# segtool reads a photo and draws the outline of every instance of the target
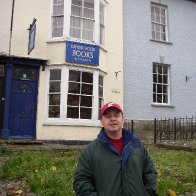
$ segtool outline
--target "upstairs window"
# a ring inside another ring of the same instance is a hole
[[[167,32],[168,32],[167,27],[168,29],[167,20],[167,7],[165,6],[155,4],[151,4],[151,22],[152,34],[152,38],[153,40],[162,41],[168,41],[168,37]]]
[[[105,6],[101,1],[100,4],[100,44],[103,45],[105,44],[105,39],[104,41],[105,37]]]
[[[93,41],[94,33],[94,22],[95,24],[94,15],[94,1],[92,0],[72,0],[71,10],[70,29],[70,36],[74,38],[77,38],[86,40]]]
[[[51,20],[52,29],[51,32],[51,38],[73,38],[73,40],[81,40],[93,42],[104,45],[105,27],[104,19],[105,11],[105,4],[103,4],[103,1],[99,0],[53,0]]]
[[[169,69],[168,65],[161,64],[155,63],[153,65],[153,103],[159,103],[168,104],[169,102],[169,84],[168,80],[169,74]]]
[[[64,0],[53,0],[53,5],[52,22],[52,37],[61,37],[63,36],[63,32],[64,16]]]

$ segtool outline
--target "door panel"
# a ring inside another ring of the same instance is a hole
[[[4,88],[4,78],[1,78],[0,76],[0,131],[3,127],[3,123],[4,111],[4,98],[5,94],[3,93],[5,93]]]
[[[10,118],[11,126],[10,128],[11,132],[11,136],[31,137],[30,138],[35,136],[35,123],[36,125],[35,119],[36,113],[35,115],[36,109],[37,85],[37,81],[36,81],[35,81],[13,80],[12,85],[12,100],[11,119]]]

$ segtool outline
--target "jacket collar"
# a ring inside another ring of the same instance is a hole
[[[126,146],[131,140],[131,142],[133,145],[136,144],[140,143],[139,139],[134,136],[131,132],[130,130],[123,128],[122,129],[123,143],[123,147]],[[97,137],[98,139],[107,144],[109,144],[109,142],[107,138],[107,136],[104,130],[104,129],[103,127]]]

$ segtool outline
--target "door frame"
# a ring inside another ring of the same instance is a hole
[[[47,60],[43,59],[35,59],[25,57],[15,56],[0,55],[0,63],[5,65],[6,69],[5,82],[5,96],[4,113],[3,128],[1,131],[0,138],[4,139],[8,139],[11,138],[10,133],[10,112],[11,104],[12,78],[12,71],[13,65],[25,66],[26,67],[31,67],[33,66],[38,68],[40,74],[40,71],[45,71],[45,67],[47,64]],[[34,139],[36,139],[36,129],[35,131],[35,135]],[[39,77],[38,75],[38,81],[36,82],[39,82]],[[25,138],[19,138],[22,139],[27,139]],[[42,68],[42,69],[39,68],[43,67]]]

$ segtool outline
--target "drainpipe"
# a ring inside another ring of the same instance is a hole
[[[12,36],[12,32],[13,22],[14,8],[15,0],[13,0],[12,5],[12,9],[11,20],[10,33],[9,46],[9,57],[11,53],[11,46]]]

